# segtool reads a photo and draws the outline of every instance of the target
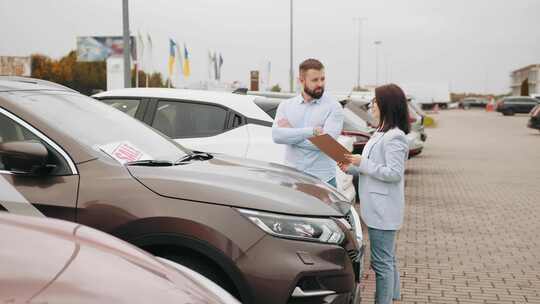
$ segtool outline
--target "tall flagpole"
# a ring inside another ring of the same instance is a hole
[[[148,44],[149,48],[149,65],[148,70],[146,74],[146,87],[149,87],[149,79],[150,75],[149,74],[153,72],[153,60],[152,58],[153,54],[152,50],[153,46],[152,45],[152,41],[150,35],[147,33]]]
[[[361,60],[362,40],[362,23],[367,20],[367,18],[363,18],[358,17],[353,19],[358,21],[358,36],[357,41],[358,39],[357,52],[357,78],[356,85],[358,89],[360,89],[361,83]]]
[[[290,0],[290,69],[289,74],[290,88],[290,92],[294,92],[294,81],[293,60],[293,0]]]
[[[124,88],[131,88],[131,66],[130,57],[131,49],[129,33],[129,19],[128,4],[128,0],[123,0],[123,41],[124,49],[123,47],[124,69]]]

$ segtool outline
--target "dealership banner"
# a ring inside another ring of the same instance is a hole
[[[6,56],[0,56],[0,75],[13,76],[31,76],[31,57]]]
[[[103,61],[110,57],[119,57],[123,56],[124,45],[123,44],[123,36],[86,36],[82,37],[77,37],[77,61],[84,62]],[[130,38],[130,42],[133,47],[131,49],[131,56],[136,59],[135,49],[136,51],[135,43],[135,39],[132,35]]]

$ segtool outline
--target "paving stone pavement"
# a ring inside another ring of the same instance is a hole
[[[525,127],[529,116],[523,115],[504,117],[498,113],[490,113],[480,110],[447,110],[433,116],[438,124],[436,128],[427,129],[428,137],[424,151],[421,155],[408,161],[406,175],[406,213],[404,223],[397,240],[397,253],[401,276],[402,300],[396,303],[540,303],[540,132]],[[362,303],[374,303],[374,272],[366,266],[362,284]],[[365,264],[370,265],[368,253]]]

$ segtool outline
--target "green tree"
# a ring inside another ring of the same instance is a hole
[[[37,54],[32,54],[32,77],[46,80],[61,84],[87,95],[91,95],[98,91],[102,91],[107,89],[106,68],[106,61],[96,62],[78,62],[76,51],[71,51],[66,55],[58,60],[54,60],[45,55]],[[149,77],[149,87],[164,87],[165,85],[161,73],[152,73]],[[146,73],[143,71],[139,71],[139,87],[146,87]],[[132,86],[135,86],[135,72],[132,70]]]
[[[271,87],[270,91],[273,92],[281,92],[282,90],[279,84],[275,84],[275,85]]]
[[[141,87],[146,87],[146,80],[147,74],[148,76],[149,80],[148,86],[151,87],[166,87],[166,82],[163,81],[162,74],[157,72],[150,74],[148,74],[145,71],[140,70],[138,71],[139,77],[138,86]],[[136,80],[135,75],[135,71],[133,68],[131,75],[131,81],[132,87],[135,87]]]
[[[360,86],[354,86],[352,90],[352,91],[359,92],[365,92],[369,91],[369,90]]]
[[[48,80],[52,79],[53,67],[52,69],[53,64],[52,60],[48,57],[44,55],[39,54],[35,54],[31,56],[31,76],[35,78]]]

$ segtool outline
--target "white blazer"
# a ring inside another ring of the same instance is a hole
[[[347,173],[359,175],[358,191],[359,193],[361,217],[368,227],[384,230],[398,230],[401,226],[403,222],[404,210],[404,180],[405,162],[408,157],[408,143],[404,132],[398,128],[394,128],[384,133],[380,132],[376,132],[367,143],[363,151],[360,166],[350,166]]]

